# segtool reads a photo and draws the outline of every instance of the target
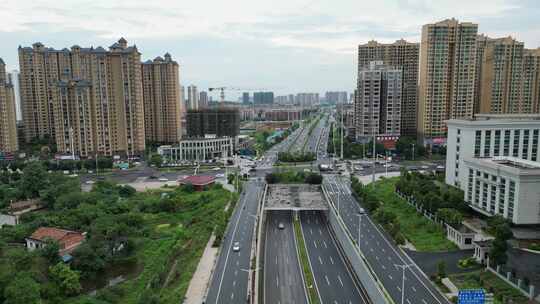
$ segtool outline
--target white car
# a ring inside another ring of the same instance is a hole
[[[86,184],[91,185],[95,183],[93,180],[90,180],[86,181]]]
[[[234,252],[236,252],[240,251],[240,244],[239,242],[235,242],[232,249],[233,249]]]
[[[219,167],[214,167],[216,168],[212,168],[212,170],[217,171],[221,170],[221,168]]]
[[[169,180],[165,177],[160,177],[158,180],[161,182],[166,182]]]
[[[214,176],[217,178],[224,178],[225,176],[225,174],[221,173],[219,173]]]

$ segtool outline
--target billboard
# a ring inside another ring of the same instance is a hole
[[[458,304],[485,304],[486,302],[486,295],[484,290],[482,289],[471,289],[469,290],[460,290],[458,294]]]

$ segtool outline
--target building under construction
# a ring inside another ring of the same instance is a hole
[[[239,110],[236,108],[203,108],[205,109],[192,110],[188,110],[186,115],[187,131],[187,137],[192,138],[202,138],[209,135],[214,135],[217,137],[230,137],[234,138],[239,135],[240,123],[240,119]]]

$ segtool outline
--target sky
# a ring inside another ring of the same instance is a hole
[[[301,92],[353,91],[356,80],[356,50],[358,45],[373,39],[387,43],[403,38],[413,42],[419,42],[422,25],[454,17],[461,21],[479,23],[479,32],[493,37],[512,36],[525,43],[526,48],[540,48],[540,0],[332,0],[321,1],[305,0],[273,0],[269,1],[239,0],[218,1],[214,0],[177,1],[157,0],[0,0],[0,54],[10,70],[18,67],[17,49],[18,45],[27,46],[38,41],[50,47],[62,48],[74,45],[108,47],[122,36],[131,44],[136,44],[144,61],[169,52],[180,65],[180,80],[182,85],[196,84],[202,90],[216,86],[227,86],[244,89],[273,91],[278,95]],[[226,91],[228,99],[236,98],[241,91]]]

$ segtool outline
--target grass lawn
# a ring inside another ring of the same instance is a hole
[[[301,262],[305,280],[306,288],[307,289],[311,304],[319,304],[320,300],[315,286],[313,274],[310,267],[309,260],[303,237],[301,230],[300,223],[299,221],[295,219],[294,224],[295,233],[298,244],[299,257]]]
[[[463,274],[456,274],[450,276],[451,281],[460,289],[471,289],[484,288],[486,291],[494,294],[494,304],[501,304],[508,303],[510,299],[515,304],[524,304],[529,303],[527,298],[525,296],[491,272],[482,270]],[[506,302],[503,302],[503,296]]]
[[[121,284],[116,287],[98,291],[97,299],[105,300],[105,303],[125,303],[129,304],[150,303],[181,303],[207,243],[214,228],[225,215],[224,209],[230,199],[237,200],[237,194],[232,195],[226,190],[213,188],[207,191],[190,193],[175,191],[172,195],[173,199],[182,205],[182,210],[174,213],[145,214],[145,231],[144,236],[138,239],[135,254],[140,273],[136,277]],[[70,299],[69,303],[101,303],[90,301],[91,297],[83,296],[76,299]],[[142,199],[160,195],[160,191],[140,193]]]
[[[398,219],[401,231],[404,237],[415,246],[418,251],[425,251],[429,252],[438,251],[445,251],[458,249],[453,243],[446,239],[446,235],[443,229],[439,226],[434,224],[416,212],[415,208],[411,207],[403,200],[396,195],[394,191],[394,186],[398,178],[381,179],[375,183],[375,187],[370,186],[369,191],[373,192],[376,197],[382,202],[381,207],[386,211],[394,213]]]

